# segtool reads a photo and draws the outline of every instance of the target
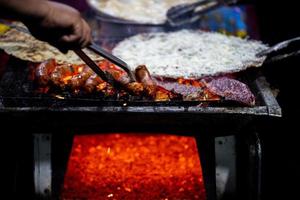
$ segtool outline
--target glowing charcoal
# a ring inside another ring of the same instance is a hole
[[[78,136],[75,137],[64,181],[61,198],[67,200],[90,199],[94,200],[109,199],[123,199],[127,200],[138,199],[142,200],[157,199],[183,199],[187,200],[198,199],[204,200],[206,197],[200,161],[195,139],[191,137],[157,134],[150,135],[140,134],[98,134],[100,135]]]

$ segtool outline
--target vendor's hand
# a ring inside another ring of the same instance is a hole
[[[49,1],[46,1],[46,12],[43,12],[44,14],[36,20],[25,22],[29,29],[32,34],[37,38],[48,42],[59,49],[63,52],[65,52],[70,49],[78,48],[82,48],[88,45],[91,41],[91,30],[89,26],[86,22],[80,15],[78,11],[66,5]]]

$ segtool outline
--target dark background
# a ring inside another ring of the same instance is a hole
[[[299,86],[297,69],[300,65],[300,58],[296,57],[275,64],[269,65],[264,68],[264,72],[269,82],[275,87],[280,89],[278,100],[283,110],[283,118],[276,120],[269,124],[267,124],[263,127],[264,131],[261,135],[262,139],[264,156],[263,161],[262,199],[295,199],[298,195],[300,174],[299,169],[299,143],[298,139],[299,129],[299,102],[296,97],[298,92]],[[294,0],[276,1],[256,0],[256,8],[259,28],[262,41],[269,44],[273,44],[294,37],[300,36],[300,27],[299,23],[300,15],[299,4]]]

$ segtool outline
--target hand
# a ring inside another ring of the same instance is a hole
[[[89,26],[86,22],[80,15],[78,11],[66,5],[54,2],[49,1],[45,1],[47,10],[39,19],[35,20],[29,20],[25,23],[28,27],[31,33],[38,39],[46,41],[52,45],[56,47],[63,52],[67,52],[68,49],[82,48],[88,45],[91,41],[91,30]]]

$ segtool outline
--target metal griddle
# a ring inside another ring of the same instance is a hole
[[[158,124],[152,129],[161,128],[172,128],[175,123],[177,128],[178,122],[184,131],[187,127],[196,124],[203,127],[214,128],[211,124],[218,124],[223,123],[224,130],[235,128],[254,119],[262,117],[281,117],[281,109],[271,91],[264,77],[256,73],[251,77],[246,78],[242,82],[246,82],[256,97],[256,105],[253,107],[247,107],[231,102],[224,101],[207,104],[206,102],[192,102],[182,101],[160,102],[147,101],[136,97],[131,97],[127,100],[119,99],[104,99],[99,96],[90,96],[86,95],[74,97],[69,95],[64,99],[60,99],[44,94],[35,94],[32,82],[28,81],[28,76],[29,70],[26,66],[26,62],[14,59],[11,60],[0,79],[0,118],[17,120],[21,120],[25,127],[45,130],[54,128],[58,129],[66,127],[71,127],[78,131],[96,130],[100,127],[111,130],[111,128],[123,130],[129,130],[151,124]],[[115,122],[118,122],[118,127],[115,126]]]
[[[223,113],[244,113],[245,111],[249,114],[261,115],[263,106],[266,110],[270,110],[270,106],[276,104],[276,100],[272,95],[269,88],[264,78],[260,77],[256,74],[251,77],[244,77],[243,82],[246,82],[256,97],[256,106],[252,107],[246,107],[236,103],[224,100],[218,101],[185,101],[177,100],[166,102],[157,102],[149,100],[146,100],[140,97],[128,96],[124,98],[118,96],[108,97],[104,97],[99,94],[80,94],[74,95],[68,92],[58,92],[54,95],[44,94],[37,92],[37,87],[29,78],[30,69],[26,67],[27,63],[17,59],[13,59],[6,68],[4,73],[0,79],[0,89],[1,105],[0,109],[3,111],[8,110],[13,110],[17,111],[25,108],[29,111],[42,110],[61,110],[62,112],[68,110],[76,110],[80,111],[83,107],[85,111],[92,111],[95,107],[110,110],[110,108],[112,112],[126,110],[126,112],[135,111],[139,111],[142,107],[144,112],[166,112],[167,110],[177,112],[207,112],[214,112],[218,113],[222,107]],[[280,109],[271,109],[273,112],[265,111],[264,114],[269,115],[280,115]]]

